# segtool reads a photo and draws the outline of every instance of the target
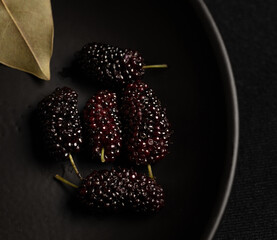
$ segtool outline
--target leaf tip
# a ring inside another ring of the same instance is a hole
[[[51,78],[50,69],[49,68],[45,71],[41,70],[41,74],[36,76],[38,76],[38,77],[44,80],[49,81]]]

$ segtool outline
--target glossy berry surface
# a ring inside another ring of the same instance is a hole
[[[162,187],[156,183],[156,181],[143,174],[138,173],[131,169],[113,169],[111,170],[106,170],[94,171],[82,181],[82,183],[78,190],[78,197],[84,205],[91,209],[99,209],[103,210],[114,211],[126,209],[138,212],[158,212],[164,205],[164,192]]]
[[[78,95],[75,91],[67,87],[61,88],[56,88],[54,92],[48,96],[43,99],[38,105],[38,113],[41,126],[46,146],[49,152],[52,157],[58,160],[64,160],[68,157],[69,153],[74,153],[79,151],[82,140],[81,133],[82,129],[80,121],[80,117],[78,113],[77,105],[77,101]]]
[[[119,154],[122,143],[122,136],[121,123],[118,116],[118,112],[117,99],[116,94],[106,90],[98,93],[90,99],[88,100],[84,109],[84,118],[86,137],[88,139],[90,151],[95,155],[100,157],[101,155],[102,148],[104,148],[104,155],[105,161],[110,162],[114,161]]]
[[[143,59],[139,52],[128,49],[124,49],[106,44],[97,43],[93,42],[85,45],[78,54],[77,61],[78,66],[81,72],[86,78],[93,79],[106,83],[108,85],[120,87],[128,83],[130,83],[142,78],[144,74],[144,70],[143,68],[144,64]]]
[[[170,124],[166,115],[165,107],[163,108],[159,100],[150,87],[146,84],[140,81],[136,83],[129,84],[124,91],[122,99],[122,112],[124,123],[124,130],[125,139],[124,144],[127,149],[129,159],[139,165],[152,164],[157,162],[164,158],[168,151],[171,133]]]

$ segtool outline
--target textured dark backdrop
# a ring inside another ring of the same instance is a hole
[[[231,195],[223,218],[214,240],[225,239],[247,239],[252,240],[277,239],[277,0],[231,0],[227,1],[219,0],[205,0],[205,1],[213,16],[221,33],[227,48],[234,72],[238,94],[240,118],[240,145],[236,175]]]

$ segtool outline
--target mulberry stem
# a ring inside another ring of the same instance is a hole
[[[156,68],[166,68],[169,66],[166,64],[159,64],[155,65],[146,65],[142,67],[143,69]]]
[[[81,180],[83,180],[83,178],[79,172],[77,167],[76,167],[75,163],[71,154],[69,154],[69,158],[73,168],[76,174],[80,179]]]
[[[57,174],[54,176],[55,178],[56,179],[74,188],[78,188],[78,186],[70,182],[64,178]]]
[[[102,148],[101,153],[101,162],[104,163],[105,162],[104,149],[105,148]]]
[[[153,179],[154,177],[152,171],[151,165],[149,164],[147,165],[148,169],[148,173],[150,178]]]

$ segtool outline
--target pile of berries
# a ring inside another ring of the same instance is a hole
[[[82,181],[79,187],[56,175],[56,178],[76,188],[78,200],[90,209],[99,209],[108,211],[129,210],[140,212],[158,212],[164,205],[164,190],[156,181],[152,174],[151,165],[156,163],[167,155],[172,131],[164,108],[152,89],[142,80],[146,67],[140,53],[127,49],[123,49],[105,44],[89,43],[83,47],[77,56],[77,61],[81,74],[92,80],[100,81],[107,84],[112,89],[99,91],[87,101],[80,117],[77,107],[78,96],[76,92],[68,87],[58,88],[51,94],[43,99],[38,106],[38,114],[42,129],[46,147],[51,156],[58,160],[70,160],[75,171]],[[85,178],[82,178],[71,155],[78,152],[82,146],[86,148],[94,159],[99,159],[103,162],[114,162],[124,152],[129,162],[138,165],[148,165],[149,176],[137,172],[133,169],[122,168],[94,171]],[[82,145],[82,141],[87,144]]]

